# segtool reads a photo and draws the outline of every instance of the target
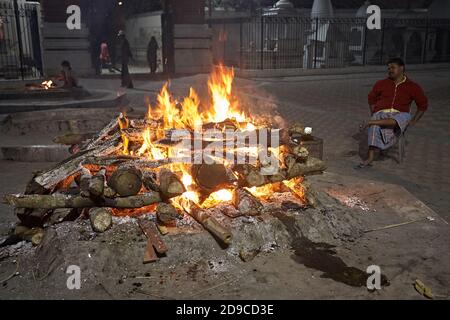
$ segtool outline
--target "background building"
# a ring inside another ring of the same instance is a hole
[[[410,63],[450,62],[450,48],[448,42],[450,27],[450,0],[420,1],[343,1],[333,0],[298,1],[280,0],[271,7],[267,7],[254,11],[248,10],[242,11],[227,7],[216,8],[210,14],[210,23],[213,29],[213,56],[215,61],[223,60],[226,64],[248,69],[295,68],[322,68],[343,67],[355,65],[382,64],[390,57],[397,56]],[[370,4],[379,5],[382,11],[382,30],[368,30],[366,26],[367,15],[366,10]]]
[[[312,68],[329,68],[383,64],[389,57],[400,56],[408,63],[450,62],[450,0],[380,1],[352,0],[276,0],[195,0],[191,1],[175,0],[43,0],[36,2],[21,0],[0,0],[0,78],[18,79],[53,75],[59,71],[61,60],[69,60],[80,75],[102,74],[99,59],[101,42],[108,44],[113,66],[117,63],[117,31],[124,30],[130,43],[134,59],[131,71],[149,73],[146,53],[149,40],[153,35],[158,43],[158,71],[170,73],[190,73],[207,72],[212,64],[222,62],[227,65],[245,69]],[[366,29],[367,7],[371,4],[379,5],[382,10],[382,30],[370,30]],[[80,30],[69,30],[66,26],[67,6],[80,5],[82,26]]]

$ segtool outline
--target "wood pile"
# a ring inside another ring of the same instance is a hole
[[[139,218],[139,224],[149,242],[146,250],[144,262],[157,261],[157,254],[164,254],[167,250],[159,235],[162,229],[158,226],[175,226],[186,212],[225,245],[233,239],[230,230],[213,217],[200,205],[191,203],[190,210],[181,211],[172,204],[171,199],[178,197],[186,191],[179,172],[172,172],[169,168],[172,159],[152,160],[138,156],[136,151],[144,144],[143,130],[151,130],[152,139],[157,137],[159,124],[152,120],[129,119],[122,116],[112,121],[88,140],[71,146],[72,156],[50,169],[36,173],[28,184],[23,194],[10,194],[5,196],[4,202],[14,207],[21,223],[16,233],[37,244],[42,236],[42,228],[52,223],[75,219],[81,216],[88,217],[95,232],[104,232],[112,226],[112,211],[117,210],[129,210],[145,208],[152,205],[156,215],[156,224]],[[224,166],[223,164],[203,164],[190,166],[190,173],[203,202],[212,192],[225,188],[232,189],[234,193],[232,202],[241,215],[257,215],[263,206],[259,200],[244,188],[258,187],[312,174],[323,172],[326,167],[323,161],[309,156],[307,149],[288,142],[283,147],[281,165],[278,172],[268,175],[263,172],[264,164]],[[166,147],[170,130],[164,139],[156,142]]]

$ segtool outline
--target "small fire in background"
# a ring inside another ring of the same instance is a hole
[[[44,81],[41,83],[41,87],[46,90],[48,90],[57,86],[55,84],[52,80],[47,80],[49,81]]]

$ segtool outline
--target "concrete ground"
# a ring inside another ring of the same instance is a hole
[[[252,298],[251,293],[262,298],[274,298],[273,292],[282,290],[291,279],[287,275],[297,270],[295,277],[296,289],[290,289],[280,294],[279,298],[334,298],[338,297],[357,298],[416,298],[415,290],[409,291],[411,281],[415,277],[425,279],[442,294],[448,298],[449,279],[447,274],[449,259],[445,254],[448,250],[448,228],[450,201],[448,194],[450,190],[450,142],[448,129],[450,122],[450,116],[446,109],[450,102],[450,69],[438,70],[415,70],[407,75],[423,86],[430,101],[430,108],[418,125],[408,130],[407,135],[406,159],[403,164],[397,164],[395,160],[388,158],[380,159],[369,170],[357,171],[352,168],[359,162],[360,144],[357,136],[359,123],[368,117],[367,94],[374,82],[384,77],[384,73],[376,72],[363,74],[294,76],[282,78],[236,78],[237,93],[255,99],[255,108],[265,108],[266,104],[276,103],[279,113],[290,121],[298,121],[313,128],[314,135],[324,139],[324,156],[328,163],[328,173],[364,181],[371,180],[382,184],[388,183],[400,186],[411,193],[410,201],[415,203],[417,198],[440,215],[439,227],[431,231],[419,223],[368,237],[355,244],[340,249],[340,254],[347,260],[363,266],[369,261],[382,259],[382,265],[390,265],[388,273],[391,277],[400,279],[402,285],[396,284],[384,293],[369,296],[365,292],[355,292],[343,284],[335,285],[331,279],[323,280],[318,273],[302,266],[299,272],[289,254],[279,253],[275,256],[261,256],[243,268],[252,274],[239,288],[223,289],[226,298]],[[32,171],[51,165],[47,163],[27,163],[0,161],[0,193],[21,192]],[[147,95],[154,104],[154,98],[164,81],[150,81],[135,80],[135,89],[125,91],[133,109],[145,111]],[[207,75],[196,76],[174,79],[171,83],[171,90],[177,96],[187,95],[189,85],[204,93]],[[82,79],[81,84],[87,88],[106,89],[119,92],[120,80]],[[16,219],[10,208],[0,204],[0,234],[4,236]],[[374,221],[380,225],[405,221],[394,215],[392,222],[386,215],[400,212],[397,209],[383,211],[384,217]],[[9,288],[1,294],[5,298],[30,297]],[[380,250],[379,240],[387,243],[390,250]],[[392,189],[391,199],[395,203],[396,189]],[[217,297],[205,292],[197,297]],[[310,293],[308,285],[317,288],[318,292]],[[10,268],[4,269],[0,266],[2,278]],[[193,287],[192,292],[202,292],[200,287]],[[177,297],[191,297],[188,292]],[[263,284],[268,290],[259,291]],[[331,284],[332,291],[325,289]],[[139,298],[138,294],[127,297]],[[117,292],[117,296],[124,297],[122,293]],[[273,259],[279,262],[273,264]]]

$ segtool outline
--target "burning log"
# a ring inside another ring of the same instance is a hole
[[[209,215],[206,211],[198,208],[196,208],[189,213],[189,214],[207,230],[212,234],[218,239],[226,245],[230,244],[233,236],[230,230],[226,228],[221,224],[213,217]]]
[[[150,171],[143,171],[143,179],[142,177],[143,184],[146,189],[150,191],[160,192],[160,189],[157,181],[157,177],[155,173]]]
[[[87,169],[86,168],[82,168],[82,172],[79,179],[80,195],[81,195],[85,197],[89,197],[90,194],[89,189],[90,181],[92,177],[92,176],[91,172]]]
[[[286,154],[284,157],[284,162],[285,166],[289,169],[293,167],[292,166],[298,161],[296,161],[296,157],[292,154]]]
[[[224,121],[218,122],[212,122],[204,124],[203,123],[202,129],[204,130],[217,129],[222,130],[227,129],[234,130],[238,128],[239,127],[245,127],[247,124],[247,122],[237,122],[231,119],[225,119]]]
[[[153,192],[149,192],[134,196],[124,197],[120,197],[112,199],[105,199],[105,206],[117,208],[139,208],[163,201],[159,193]]]
[[[102,168],[90,179],[88,188],[89,192],[90,195],[94,197],[100,197],[103,195],[106,177],[106,168]]]
[[[37,175],[34,177],[34,181],[46,190],[50,190],[60,182],[82,170],[82,165],[85,159],[92,156],[105,156],[113,153],[121,149],[122,145],[119,142],[120,134],[117,138],[109,141],[103,145],[97,148],[83,151],[73,155],[53,168]]]
[[[107,137],[112,135],[117,132],[119,128],[117,119],[113,119],[110,123],[105,126],[99,133],[95,135],[88,141],[82,145],[81,144],[80,150],[83,150],[82,151],[91,149],[99,145],[101,141]]]
[[[45,231],[41,228],[37,227],[33,228],[29,228],[24,226],[18,225],[15,229],[14,234],[23,240],[32,242],[32,244],[36,246],[40,244],[45,234]]]
[[[130,127],[136,129],[142,129],[142,130],[150,127],[151,128],[159,128],[157,127],[161,124],[158,121],[150,119],[130,119],[129,124]]]
[[[282,169],[279,169],[278,172],[272,175],[268,176],[270,183],[282,182],[282,181],[287,179],[286,174],[287,176],[286,170]]]
[[[259,215],[262,208],[262,205],[257,198],[247,191],[239,188],[235,192],[233,195],[233,203],[236,208],[244,215],[250,216]]]
[[[170,163],[170,159],[150,160],[142,159],[134,156],[124,155],[117,155],[113,156],[95,157],[97,156],[87,157],[81,164],[88,166],[116,166],[122,165],[120,166],[134,167],[140,169],[158,168],[158,167],[166,165]]]
[[[103,196],[106,198],[112,198],[116,197],[117,194],[115,190],[110,187],[106,185],[104,188],[103,192]]]
[[[308,159],[303,163],[297,162],[292,165],[287,171],[287,177],[290,179],[295,177],[313,174],[322,172],[326,169],[326,165],[325,162],[319,159],[312,157],[308,157]]]
[[[144,141],[143,132],[144,129],[136,128],[125,128],[127,129],[122,129],[122,133],[125,137],[129,139],[130,142],[138,142],[142,143]],[[151,135],[150,137],[152,141],[156,139],[156,131],[150,131]]]
[[[162,169],[159,174],[159,188],[161,195],[164,199],[169,199],[183,194],[186,190],[183,184],[180,180],[177,175],[166,169]]]
[[[215,191],[232,186],[234,181],[236,179],[228,169],[222,164],[201,164],[197,165],[193,165],[191,169],[191,173],[193,178],[197,185],[203,193],[208,194]]]
[[[307,149],[305,147],[301,146],[294,146],[292,149],[292,154],[298,159],[296,160],[305,161],[308,159],[309,153]]]
[[[156,209],[156,214],[158,221],[165,225],[175,225],[176,220],[182,219],[181,218],[181,217],[177,210],[173,205],[165,203],[161,202],[163,203],[159,203]]]
[[[238,171],[239,175],[240,175],[239,184],[241,186],[251,187],[256,186],[256,187],[261,186],[268,183],[267,178],[267,176],[261,174],[259,170],[255,167],[251,165],[247,164],[243,164],[245,165],[239,165],[235,167],[235,170]]]
[[[96,200],[78,195],[68,195],[55,193],[50,195],[6,195],[4,198],[5,203],[20,208],[34,208],[45,209],[68,208],[79,208],[102,207],[125,208],[138,208],[150,205],[154,203],[161,202],[161,198],[159,194],[155,192],[151,192],[142,194],[134,196],[124,197],[120,197],[109,199]]]
[[[112,174],[108,180],[108,185],[120,195],[124,197],[131,196],[138,194],[142,187],[142,174],[140,170],[134,167],[121,167]]]
[[[35,194],[30,195],[6,195],[4,199],[6,203],[14,206],[20,208],[43,209],[70,208],[76,208],[91,207],[95,206],[95,202],[89,198],[84,197],[79,195],[75,196],[61,194],[41,195]]]
[[[95,232],[101,233],[104,232],[111,227],[112,223],[112,217],[109,209],[105,208],[91,208],[89,211],[89,216],[92,228]]]

